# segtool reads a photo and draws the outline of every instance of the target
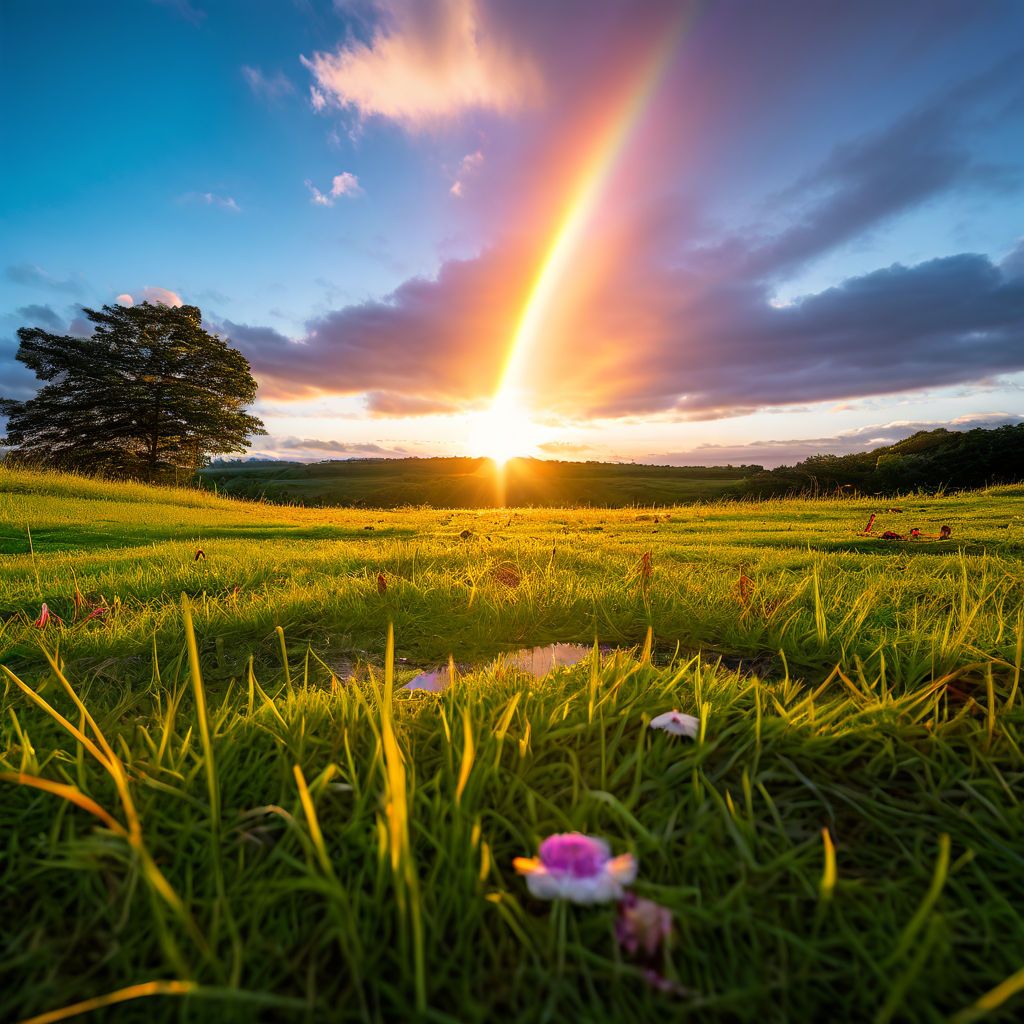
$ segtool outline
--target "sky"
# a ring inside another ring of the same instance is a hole
[[[72,334],[86,329],[80,307],[147,301],[199,305],[207,325],[245,353],[261,386],[255,411],[268,425],[249,455],[288,459],[491,454],[683,464],[788,463],[815,453],[864,450],[937,425],[962,429],[1024,420],[1024,4],[1015,2],[743,0],[131,0],[3,0],[0,12],[0,395],[29,398],[35,378],[14,360],[19,325]]]

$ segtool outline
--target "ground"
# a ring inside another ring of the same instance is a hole
[[[206,494],[0,469],[0,663],[6,664],[0,736],[0,904],[4,909],[0,1020],[20,1020],[152,981],[170,984],[93,1014],[104,1021],[564,1020],[874,1020],[1012,1019],[1021,1011],[1024,885],[1022,641],[1024,637],[1024,488],[1000,488],[963,496],[707,504],[661,509],[394,511],[304,509],[233,501]],[[645,962],[617,947],[613,905],[579,906],[535,900],[511,865],[552,833],[573,830],[599,836],[639,861],[635,893],[669,907],[675,924],[668,946]],[[489,661],[496,652],[559,641],[599,644],[592,657],[537,680]],[[439,695],[395,689],[418,669],[451,657],[459,667],[454,685]],[[649,729],[650,719],[674,708],[702,720],[695,741]],[[950,540],[883,541],[881,531],[937,533],[948,524]],[[395,660],[385,656],[389,623],[395,630]]]

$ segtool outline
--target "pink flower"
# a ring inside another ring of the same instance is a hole
[[[649,728],[663,730],[675,735],[685,736],[691,738],[695,738],[699,735],[700,720],[694,716],[681,713],[677,710],[661,714],[652,719]]]
[[[616,938],[622,948],[630,955],[636,955],[640,950],[649,958],[655,956],[672,931],[672,915],[669,909],[653,901],[637,897],[634,893],[627,892],[619,904],[619,912],[616,924]]]
[[[622,897],[623,887],[636,878],[637,866],[635,858],[629,853],[612,858],[608,846],[603,840],[573,832],[552,835],[541,843],[538,858],[515,858],[514,869],[526,878],[527,885],[532,895],[540,899],[564,899],[583,904],[606,902]]]

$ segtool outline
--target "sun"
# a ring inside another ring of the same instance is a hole
[[[499,469],[512,458],[534,455],[539,438],[538,430],[523,407],[499,395],[487,410],[478,416],[472,426],[473,435],[470,439],[471,448],[476,455],[491,459]]]

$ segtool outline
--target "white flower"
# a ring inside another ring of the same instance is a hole
[[[540,899],[563,899],[582,904],[601,903],[621,898],[624,887],[636,879],[637,865],[635,858],[630,853],[611,858],[608,845],[602,840],[576,833],[550,835],[541,845],[538,858],[515,858],[514,869],[526,878],[527,885],[532,895]]]
[[[651,720],[649,728],[663,730],[674,735],[683,736],[694,739],[698,737],[700,726],[700,719],[691,715],[680,713],[677,709],[657,716]]]

